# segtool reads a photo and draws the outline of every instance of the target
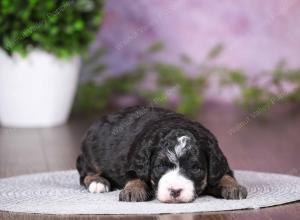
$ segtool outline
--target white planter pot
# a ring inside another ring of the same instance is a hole
[[[2,50],[0,49],[0,124],[9,127],[46,127],[60,125],[67,121],[73,101],[76,90],[79,72],[80,61],[79,57],[74,57],[68,60],[63,60],[56,57],[43,51],[37,50],[31,51],[26,58],[22,58],[19,54],[14,54],[11,58]]]

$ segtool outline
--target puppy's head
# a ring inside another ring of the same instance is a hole
[[[156,153],[152,156],[151,165],[151,182],[156,192],[156,198],[162,202],[174,203],[185,202],[191,202],[202,192],[207,184],[207,162],[204,154],[196,143],[195,139],[191,133],[183,132],[176,132],[168,135],[162,140]]]

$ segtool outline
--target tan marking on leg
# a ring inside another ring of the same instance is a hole
[[[236,179],[228,175],[224,175],[221,179],[218,185],[220,187],[228,187],[237,186],[239,185],[236,180]]]
[[[131,180],[127,182],[124,188],[129,188],[133,187],[140,188],[146,188],[148,187],[146,183],[143,181],[139,179],[133,179],[135,180]]]
[[[207,192],[207,193],[217,197],[220,197],[226,199],[245,199],[247,196],[247,190],[245,187],[238,184],[235,178],[228,175],[224,175],[219,182],[217,186],[212,187],[208,187]]]
[[[139,179],[135,179],[127,182],[124,188],[120,193],[119,195],[119,199],[120,201],[135,202],[146,201],[151,197],[148,185],[143,181]]]

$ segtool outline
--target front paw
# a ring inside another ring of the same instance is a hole
[[[122,190],[119,195],[119,201],[134,202],[138,202],[147,201],[148,199],[148,195],[147,191],[143,188],[139,187],[127,187]]]
[[[236,186],[223,186],[221,190],[221,196],[225,199],[238,200],[245,199],[247,196],[247,190],[244,186],[238,185]]]
[[[109,185],[106,184],[101,182],[93,181],[89,184],[88,189],[88,191],[91,193],[100,193],[109,192]]]

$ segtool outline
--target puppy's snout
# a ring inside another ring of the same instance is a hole
[[[172,198],[176,198],[180,196],[182,189],[170,189],[170,195]]]
[[[158,200],[162,202],[189,202],[193,200],[195,196],[195,191],[194,184],[191,179],[187,179],[181,172],[180,174],[180,169],[176,168],[178,169],[171,170],[165,173],[160,179],[158,183],[157,196]]]

